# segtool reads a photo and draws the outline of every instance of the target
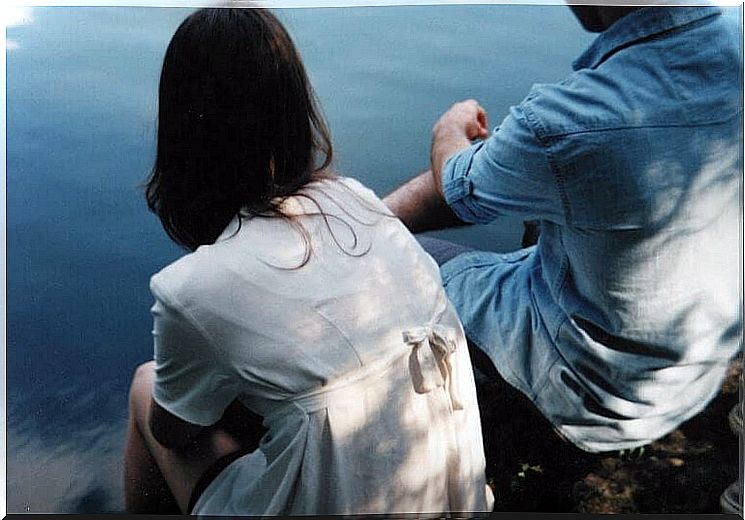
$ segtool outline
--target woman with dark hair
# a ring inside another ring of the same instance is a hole
[[[470,361],[462,328],[441,286],[438,267],[377,197],[356,181],[330,173],[331,143],[300,59],[288,34],[272,13],[258,9],[202,9],[183,21],[167,48],[160,81],[157,157],[146,191],[149,208],[157,214],[169,236],[190,252],[152,277],[155,359],[137,368],[130,392],[130,417],[125,454],[126,508],[132,512],[176,512],[211,515],[339,514],[488,510],[490,495],[484,481],[484,457]]]

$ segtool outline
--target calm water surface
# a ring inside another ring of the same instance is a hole
[[[173,31],[190,10],[170,8],[32,8],[23,24],[7,28],[7,354],[8,512],[93,512],[122,510],[121,462],[128,384],[135,366],[152,357],[149,276],[183,253],[168,241],[156,218],[147,212],[140,187],[153,161],[157,84],[162,56]],[[491,126],[498,125],[510,106],[519,102],[533,83],[559,80],[570,71],[570,63],[591,40],[564,6],[493,6],[472,6],[296,9],[279,12],[299,47],[331,128],[336,148],[336,170],[359,179],[382,195],[427,166],[431,124],[452,102],[475,97],[489,110]],[[521,223],[505,218],[490,226],[446,232],[440,235],[487,249],[506,251],[518,247]]]

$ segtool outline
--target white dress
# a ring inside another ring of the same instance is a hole
[[[282,218],[235,219],[216,242],[178,260],[152,277],[156,373],[154,399],[172,414],[198,425],[212,425],[235,398],[262,417],[268,430],[257,451],[234,461],[215,478],[196,503],[192,515],[261,515],[411,513],[490,510],[492,497],[485,483],[485,464],[473,376],[463,330],[442,288],[438,267],[413,237],[373,193],[352,179],[315,181],[301,193],[286,200],[282,208],[304,226],[312,253],[306,264],[300,268],[307,249],[300,230]],[[330,217],[318,216],[319,207]]]

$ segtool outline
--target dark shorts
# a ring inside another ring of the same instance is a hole
[[[197,481],[191,493],[187,508],[187,514],[192,514],[193,509],[199,499],[206,489],[219,474],[221,472],[234,461],[246,454],[245,452],[237,451],[219,458],[209,466]]]
[[[442,266],[448,261],[463,253],[474,250],[473,248],[445,240],[423,235],[417,235],[416,238],[425,251],[435,260],[438,266]]]

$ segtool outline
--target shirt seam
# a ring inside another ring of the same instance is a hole
[[[555,161],[554,155],[551,150],[551,146],[556,137],[548,134],[546,128],[541,120],[529,104],[527,102],[520,105],[525,115],[525,119],[536,138],[543,148],[545,157],[550,170],[553,174],[557,189],[561,202],[566,225],[572,225],[572,213],[566,188],[564,175],[562,170]]]
[[[735,112],[721,119],[714,120],[696,123],[691,122],[679,123],[656,124],[636,125],[604,126],[593,128],[586,128],[549,134],[547,131],[541,139],[540,135],[538,139],[542,141],[557,140],[564,137],[577,135],[638,129],[667,128],[693,128],[709,126],[716,126],[728,122],[737,117],[742,113],[742,108],[738,108]]]
[[[565,252],[562,256],[556,284],[554,288],[554,291],[557,296],[557,304],[561,301],[563,292],[564,292],[569,270],[569,260],[567,255]],[[561,322],[558,327],[554,339],[555,341],[558,337],[559,331],[564,322]],[[561,235],[560,239],[562,242],[562,248],[565,248]]]
[[[364,365],[363,361],[360,355],[355,348],[352,342],[345,332],[340,329],[333,321],[324,314],[321,310],[314,306],[310,306],[312,310],[335,330],[336,330],[339,335],[345,342],[349,348],[354,354],[361,368]]]

